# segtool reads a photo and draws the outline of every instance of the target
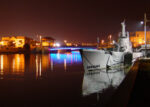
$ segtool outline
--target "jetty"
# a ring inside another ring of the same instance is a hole
[[[142,107],[145,106],[150,105],[150,100],[149,102],[150,96],[150,58],[141,58],[137,59],[130,71],[128,73],[126,77],[122,83],[120,85],[114,94],[111,99],[107,104],[109,104],[106,106],[111,107],[113,106],[118,107],[133,107],[138,106]]]

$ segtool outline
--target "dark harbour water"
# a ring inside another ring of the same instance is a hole
[[[1,54],[0,57],[0,106],[9,106],[14,107],[12,106],[23,107],[34,107],[38,106],[43,107],[61,107],[68,106],[72,107],[73,106],[78,107],[83,106],[81,107],[94,106],[102,106],[106,105],[112,95],[115,91],[118,85],[121,83],[125,76],[127,70],[123,67],[118,67],[114,69],[108,70],[104,70],[96,72],[90,72],[84,73],[81,57],[79,52],[73,51],[68,53],[64,53],[38,54]]]

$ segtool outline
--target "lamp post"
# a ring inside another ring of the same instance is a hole
[[[42,37],[40,34],[40,47],[42,47],[42,39],[41,41]]]
[[[150,21],[150,20],[147,20],[146,13],[144,15],[144,27],[145,39],[145,56],[147,56],[147,44],[146,31],[147,33],[146,28],[146,23]]]
[[[97,37],[97,50],[99,47],[99,37]]]
[[[109,35],[110,43],[111,46],[111,41],[112,35]]]
[[[101,45],[104,45],[104,40],[101,40]]]
[[[64,40],[65,46],[67,46],[67,40]]]

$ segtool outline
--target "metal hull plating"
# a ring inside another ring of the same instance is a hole
[[[111,51],[111,52],[100,50],[82,50],[81,53],[83,62],[84,70],[87,71],[94,71],[102,69],[109,67],[111,67],[115,65],[123,62],[124,54],[124,52],[119,52]]]

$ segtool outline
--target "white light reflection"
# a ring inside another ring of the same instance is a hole
[[[41,77],[42,73],[41,72],[42,67],[41,60],[41,55],[39,59],[38,55],[36,55],[36,78]]]
[[[36,54],[36,77],[38,77],[38,67],[39,69],[38,62],[38,56]]]
[[[125,69],[124,68],[120,69],[116,68],[118,69],[113,69],[106,71],[106,70],[91,72],[93,73],[89,72],[85,72],[84,75],[82,88],[83,96],[89,95],[95,93],[100,93],[104,91],[104,90],[109,88],[110,86],[116,88],[118,87],[123,80],[125,76],[124,71]]]

